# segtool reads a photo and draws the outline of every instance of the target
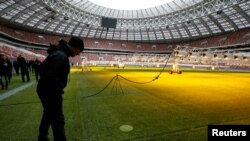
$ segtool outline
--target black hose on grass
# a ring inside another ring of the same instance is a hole
[[[19,105],[32,104],[37,104],[41,102],[39,101],[35,101],[31,102],[25,102],[13,103],[5,104],[1,104],[0,107],[13,106]]]
[[[114,79],[118,77],[118,75],[117,75],[113,77],[104,88],[96,93],[94,93],[94,94],[82,97],[82,99],[89,98],[97,95],[104,91],[111,83]]]
[[[39,104],[42,102],[38,101],[31,101],[29,102],[24,102],[12,103],[4,104],[0,104],[0,109],[1,107],[14,106],[22,105],[31,104]],[[63,101],[73,101],[73,98],[69,98],[67,99],[63,99]]]
[[[83,99],[93,97],[99,94],[105,90],[107,87],[108,89],[108,87],[114,79],[117,80],[118,78],[119,77],[120,77],[125,80],[132,83],[139,84],[145,84],[150,83],[158,79],[159,79],[160,76],[167,66],[167,64],[169,61],[169,60],[173,54],[175,52],[173,51],[172,51],[167,60],[164,66],[160,72],[159,73],[159,74],[155,76],[152,80],[144,82],[139,82],[131,80],[128,79],[118,74],[115,74],[117,75],[113,77],[103,89],[94,94],[87,96],[82,97]],[[119,86],[121,86],[120,84]],[[123,90],[122,91],[123,93]]]

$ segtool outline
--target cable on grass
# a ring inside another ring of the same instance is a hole
[[[1,104],[0,107],[13,106],[19,105],[32,104],[36,104],[41,102],[38,101],[35,101],[31,102],[25,102],[13,103],[5,104]]]
[[[38,101],[31,101],[29,102],[24,102],[12,103],[4,104],[0,104],[0,107],[15,106],[21,105],[25,105],[28,104],[26,105],[31,104],[39,104],[42,102]],[[67,98],[69,99],[64,99],[64,101],[70,101],[74,100],[71,98]]]
[[[91,95],[82,97],[82,99],[84,99],[96,96],[97,95],[98,95],[106,89],[107,89],[110,84],[111,84],[113,80],[117,80],[118,78],[119,77],[120,77],[125,80],[132,83],[141,84],[145,84],[150,83],[158,79],[159,79],[160,76],[167,66],[167,64],[169,61],[174,52],[175,51],[172,51],[167,60],[163,68],[162,69],[159,73],[159,74],[155,76],[152,80],[144,82],[138,82],[131,80],[128,79],[123,76],[122,76],[118,74],[115,74],[117,75],[113,77],[104,88],[96,93],[95,93]],[[122,86],[120,85],[119,85],[120,87]],[[122,92],[123,94],[123,89]]]
[[[118,75],[117,75],[113,77],[104,88],[96,93],[94,93],[94,94],[82,97],[82,99],[89,98],[97,95],[104,91],[107,87],[108,89],[108,87],[114,79],[118,77]]]

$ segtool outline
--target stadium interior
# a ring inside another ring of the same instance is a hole
[[[230,83],[220,75],[218,80],[223,79],[225,86],[218,90],[223,96],[219,96],[213,93],[212,95],[223,101],[227,99],[235,111],[241,106],[232,103],[227,95],[222,89],[230,91],[229,86],[233,89],[236,84],[233,81],[242,78],[242,86],[237,86],[237,90],[248,91],[250,64],[250,0],[171,0],[163,4],[148,8],[128,10],[108,8],[97,4],[90,0],[0,0],[0,54],[5,55],[13,62],[21,54],[28,61],[39,59],[42,63],[47,55],[47,50],[51,44],[57,44],[60,39],[69,40],[71,36],[77,36],[84,40],[85,49],[81,54],[69,59],[72,66],[72,81],[76,80],[80,83],[72,82],[65,93],[85,93],[83,97],[94,96],[100,93],[89,85],[97,85],[100,90],[112,82],[117,83],[112,86],[111,93],[119,93],[119,97],[126,93],[141,93],[145,92],[154,93],[154,89],[159,89],[159,93],[171,93],[175,87],[174,83],[178,84],[174,77],[178,77],[182,85],[201,92],[208,101],[202,100],[190,95],[180,99],[176,98],[175,108],[180,111],[185,107],[185,103],[178,109],[178,102],[186,100],[195,105],[201,104],[209,117],[217,114],[216,105],[223,109],[217,100],[211,111],[206,104],[214,100],[204,92],[198,89],[200,83],[195,80],[189,80],[196,88],[189,85],[188,75],[193,74],[195,78],[206,77],[202,72],[211,73],[216,78],[218,74],[231,74],[233,78]],[[178,122],[173,120],[171,127],[159,126],[168,122],[163,119],[171,117],[171,112],[165,113],[159,110],[163,115],[154,112],[164,123],[149,122],[158,118],[135,119],[139,124],[129,122],[126,124],[133,124],[135,132],[131,133],[127,129],[132,127],[128,125],[124,127],[125,133],[121,135],[111,127],[112,131],[108,131],[109,125],[105,120],[109,114],[105,113],[100,119],[96,118],[98,113],[91,113],[89,117],[83,113],[90,112],[79,107],[85,107],[99,111],[91,108],[91,102],[96,103],[93,107],[98,108],[98,99],[82,101],[77,99],[74,106],[78,108],[72,115],[77,117],[76,123],[72,122],[70,127],[65,129],[76,128],[76,133],[69,133],[71,141],[89,140],[94,141],[143,140],[166,140],[170,141],[181,140],[207,140],[202,124],[190,122],[190,124],[184,125],[185,119],[181,119],[183,126],[175,126]],[[2,121],[12,122],[1,118],[3,114],[9,114],[4,108],[8,109],[11,103],[18,104],[18,97],[10,100],[1,97],[5,93],[22,85],[23,84],[10,84],[9,90],[0,90],[0,126],[6,126],[10,123],[3,123]],[[214,120],[201,121],[205,124],[230,122],[236,120],[236,123],[250,124],[248,119],[242,110],[237,118],[232,115],[230,120],[223,120],[232,114],[229,107],[225,112],[225,117],[214,117]],[[150,76],[154,82],[162,75],[163,80],[144,91],[142,85],[135,88],[128,84],[119,84],[122,79],[134,82],[141,79],[140,83],[147,82],[146,78]],[[144,99],[148,108],[162,108],[161,106],[149,107],[155,104],[163,104],[166,99],[175,100],[174,96],[165,97],[164,94],[159,94],[158,98],[164,100],[156,102],[150,102],[149,98],[145,97],[140,101],[141,107]],[[21,133],[16,137],[12,134],[3,135],[5,131],[0,129],[0,140],[5,141],[19,139],[29,141],[26,136],[22,137]],[[250,97],[244,93],[231,99],[244,104],[243,108],[249,113],[250,107],[246,104]],[[101,123],[97,122],[97,126],[85,133],[92,125],[82,125],[88,122],[88,117],[96,120],[104,120],[105,124],[105,130]],[[90,73],[95,73],[103,83],[102,84],[94,83],[88,75],[96,77]],[[190,115],[186,120],[200,119],[197,111],[198,107],[194,107],[196,116]],[[87,92],[78,86],[86,81],[92,82],[83,89],[92,89]],[[137,106],[137,112],[142,112],[141,116],[151,116],[147,110],[140,111]],[[124,106],[126,101],[131,102],[133,98],[122,98]],[[208,93],[215,92],[216,86],[211,86]],[[178,118],[187,112],[179,113],[172,112]],[[35,98],[28,97],[28,100],[21,100],[21,102],[34,101]],[[12,127],[3,127],[7,130],[11,128],[13,133],[16,123]],[[121,109],[116,111],[118,116],[114,120],[127,114],[118,115]],[[152,73],[160,72],[155,76],[146,70],[151,69]],[[79,80],[80,74],[87,78]],[[192,138],[185,138],[184,135],[195,136]],[[111,72],[104,76],[100,76],[107,71]],[[217,84],[217,80],[211,80],[211,83]],[[204,88],[211,85],[204,82]],[[36,130],[35,122],[31,127]],[[34,85],[31,91],[35,94]],[[78,96],[67,96],[72,99]],[[131,110],[135,107],[127,105]],[[120,102],[114,101],[113,106]],[[19,76],[14,79],[19,82]],[[102,104],[109,101],[106,98]],[[188,91],[187,88],[179,93]],[[235,90],[232,95],[239,93]],[[140,96],[136,95],[135,102]],[[113,94],[106,94],[112,98]],[[143,126],[144,121],[149,123]],[[169,91],[162,90],[166,87]],[[107,112],[112,112],[106,107]],[[36,139],[36,134],[31,139]],[[163,84],[169,83],[169,87]],[[30,92],[24,92],[26,96]],[[11,106],[12,110],[18,110]],[[15,114],[9,116],[21,116]],[[182,138],[177,136],[183,134]],[[172,107],[169,105],[163,108]],[[118,108],[123,106],[118,104]],[[120,118],[125,122],[125,118]],[[240,118],[244,119],[237,122]],[[131,119],[136,117],[132,115]],[[150,128],[152,124],[156,125]],[[129,111],[128,107],[125,111]]]

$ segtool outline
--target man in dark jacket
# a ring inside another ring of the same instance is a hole
[[[28,68],[29,68],[28,64],[25,58],[21,55],[20,54],[17,58],[17,61],[20,66],[21,70],[22,83],[23,82],[25,82],[25,75],[26,77],[26,81],[29,82],[30,81],[29,72]]]
[[[12,76],[12,63],[11,62],[5,54],[3,57],[3,68],[2,66],[3,70],[3,73],[5,81],[5,89],[8,89],[8,86],[11,80]]]
[[[33,61],[33,65],[32,66],[35,73],[36,80],[38,81],[40,76],[40,74],[41,62],[37,57],[35,61]]]
[[[54,137],[54,141],[66,141],[65,131],[64,126],[65,122],[64,120],[62,100],[62,94],[64,93],[63,89],[66,87],[68,75],[70,71],[70,66],[68,57],[73,57],[80,54],[84,48],[83,40],[77,37],[73,37],[67,42],[64,40],[60,40],[58,45],[51,45],[47,52],[49,54],[42,64],[40,78],[38,82],[37,88],[37,92],[42,104],[44,110],[39,129],[38,141],[48,141],[48,131],[51,124],[53,132]]]
[[[15,61],[17,60],[13,61],[13,65],[16,73],[19,77],[19,71],[20,67],[17,61]]]
[[[0,54],[0,81],[1,89],[4,89],[5,88],[3,80],[4,76],[4,64],[3,66],[4,62],[3,56],[4,55]]]

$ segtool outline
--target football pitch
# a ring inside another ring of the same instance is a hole
[[[66,135],[69,141],[207,141],[207,126],[213,124],[237,124],[250,125],[250,93],[250,73],[244,72],[201,71],[185,71],[181,74],[170,74],[165,69],[159,76],[160,68],[128,68],[122,69],[112,68],[96,67],[89,71],[82,71],[76,68],[71,70],[70,81],[65,89],[64,100],[64,113],[66,124]],[[38,129],[42,112],[42,107],[35,91],[36,84],[4,100],[0,101],[0,141],[37,141]],[[50,139],[53,140],[52,130],[50,132]]]

